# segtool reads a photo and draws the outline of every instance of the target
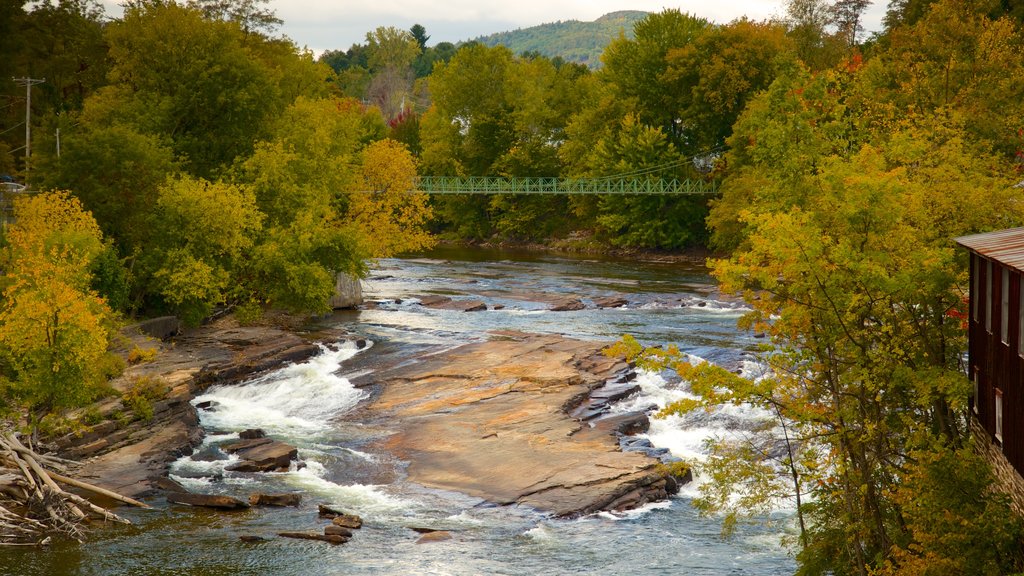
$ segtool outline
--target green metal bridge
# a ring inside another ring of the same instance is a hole
[[[541,178],[519,177],[508,178],[496,177],[461,177],[423,176],[416,179],[416,189],[424,193],[437,194],[616,194],[643,195],[710,195],[718,192],[716,183],[697,180],[622,178]]]

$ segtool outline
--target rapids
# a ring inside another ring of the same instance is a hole
[[[522,507],[500,507],[460,494],[427,489],[405,480],[402,463],[370,446],[389,433],[387,422],[364,417],[358,408],[371,392],[352,383],[372,380],[375,370],[487,337],[491,330],[516,330],[609,341],[629,332],[645,343],[675,342],[687,353],[735,370],[756,371],[757,338],[734,327],[745,306],[718,295],[703,266],[472,250],[445,250],[417,258],[380,260],[364,283],[364,297],[378,303],[374,309],[338,313],[318,321],[321,329],[340,327],[369,339],[372,345],[360,350],[350,343],[329,347],[306,363],[292,365],[240,385],[212,387],[194,401],[215,401],[216,410],[199,412],[208,436],[193,456],[174,462],[170,474],[191,489],[244,497],[251,492],[299,491],[305,495],[299,509],[261,508],[228,514],[168,505],[159,498],[150,499],[155,511],[119,509],[137,525],[100,531],[86,545],[59,544],[47,550],[0,550],[0,573],[33,575],[238,574],[296,575],[401,574],[471,575],[594,574],[780,575],[793,573],[796,564],[779,539],[791,531],[791,514],[782,507],[769,524],[741,525],[734,538],[722,540],[719,518],[701,518],[690,504],[700,478],[671,500],[621,514],[603,513],[572,520],[556,519]],[[700,463],[705,438],[747,428],[764,416],[754,409],[733,408],[713,414],[653,421],[647,439],[688,461]],[[255,426],[299,448],[304,467],[263,475],[228,473],[223,469],[234,461],[216,447]],[[316,503],[329,503],[364,517],[365,526],[343,546],[278,538],[258,544],[242,544],[237,536],[317,528]],[[668,375],[644,373],[638,376],[641,392],[615,406],[622,411],[659,407],[690,392]],[[475,299],[504,309],[470,312],[429,309],[417,303],[425,293]],[[628,306],[551,313],[547,301],[570,296],[588,303],[605,296],[625,296]],[[452,541],[417,544],[413,526],[450,530]]]

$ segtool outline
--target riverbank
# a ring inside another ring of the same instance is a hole
[[[157,480],[166,476],[169,463],[191,452],[202,440],[203,434],[192,399],[213,384],[236,382],[290,363],[305,360],[320,351],[316,344],[292,332],[266,326],[241,327],[228,317],[208,325],[169,336],[166,340],[149,336],[136,327],[125,330],[126,345],[132,350],[144,350],[152,359],[128,367],[111,385],[117,394],[79,411],[75,416],[90,425],[55,439],[54,443],[60,456],[80,461],[76,476],[124,495],[139,497],[154,493]],[[135,401],[124,402],[126,397],[135,397]],[[146,398],[143,388],[151,390]]]
[[[539,242],[494,239],[481,241],[440,241],[439,247],[462,248],[476,248],[553,254],[558,255],[602,257],[620,259],[629,259],[640,262],[661,263],[689,263],[702,265],[706,263],[707,259],[716,256],[711,250],[705,247],[692,247],[681,250],[663,250],[643,248],[616,247],[594,241],[587,236],[571,235],[567,238],[554,238]]]

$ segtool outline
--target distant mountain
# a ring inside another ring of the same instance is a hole
[[[633,25],[649,13],[641,11],[618,11],[603,16],[592,22],[585,22],[574,20],[562,21],[506,32],[501,32],[476,38],[475,40],[488,46],[504,45],[516,54],[529,51],[535,51],[551,58],[560,57],[567,61],[579,62],[593,69],[601,66],[600,57],[605,47],[623,31],[628,38],[633,38]]]

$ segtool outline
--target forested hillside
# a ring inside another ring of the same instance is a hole
[[[634,24],[645,17],[648,13],[639,11],[620,11],[604,15],[592,22],[572,20],[549,23],[479,37],[474,40],[490,47],[504,46],[515,54],[530,53],[538,53],[549,58],[560,58],[565,61],[583,64],[592,69],[600,68],[601,64],[600,57],[607,45],[621,34],[632,39]]]

